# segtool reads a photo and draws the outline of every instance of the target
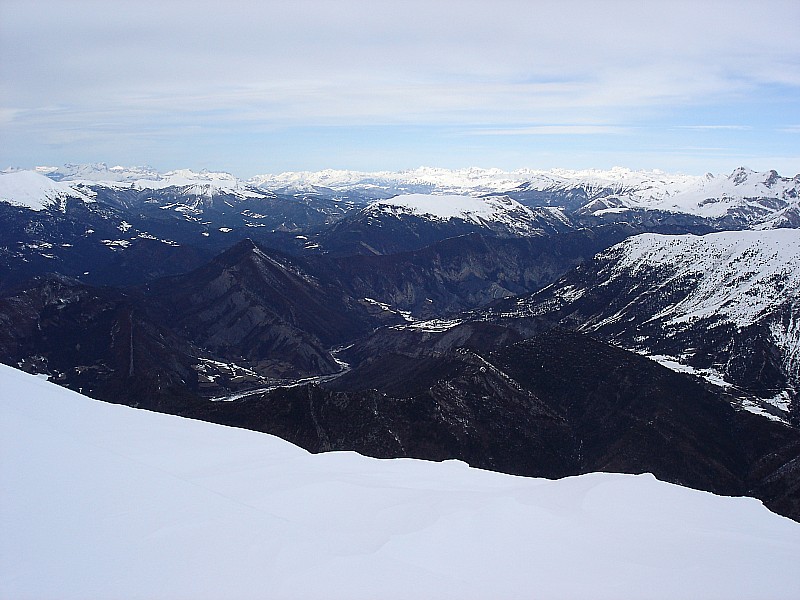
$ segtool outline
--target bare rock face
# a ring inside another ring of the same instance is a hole
[[[327,271],[336,273],[342,285],[353,297],[375,299],[420,318],[434,318],[484,306],[496,300],[537,290],[548,285],[572,268],[631,234],[628,227],[608,226],[594,230],[568,231],[550,235],[519,238],[495,238],[476,233],[445,239],[418,250],[378,256],[359,255],[337,258],[319,263],[327,266]]]

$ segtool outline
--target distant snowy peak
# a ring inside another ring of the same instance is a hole
[[[144,180],[140,179],[132,182],[133,186],[142,189],[155,189],[178,188],[186,195],[211,196],[223,193],[243,197],[261,198],[271,196],[271,194],[257,190],[243,181],[236,178],[228,173],[203,171],[197,172],[185,169],[166,172],[155,180],[150,179]]]
[[[390,171],[368,172],[329,169],[316,172],[288,172],[256,176],[249,181],[264,189],[281,189],[300,190],[310,187],[322,187],[337,191],[358,189],[363,191],[380,190],[396,193],[422,193],[429,192],[478,195],[487,193],[502,192],[515,188],[526,181],[525,171],[508,172],[497,169],[468,168],[455,170],[427,167],[420,167],[416,169],[394,172]]]
[[[272,195],[261,191],[244,181],[224,172],[195,171],[188,169],[181,169],[161,173],[149,167],[125,167],[119,166],[109,167],[103,163],[87,165],[66,165],[62,167],[38,167],[37,171],[56,181],[73,182],[89,188],[98,186],[119,189],[159,190],[176,187],[180,193],[186,195],[211,197],[223,193],[246,198],[250,197],[257,198],[268,197]]]
[[[693,215],[711,219],[732,218],[745,225],[755,224],[774,218],[775,212],[796,205],[800,192],[800,175],[793,178],[782,177],[775,171],[757,172],[739,166],[729,175],[716,176],[709,173],[702,176],[677,175],[654,171],[634,171],[618,168],[607,171],[575,171],[555,170],[538,175],[520,187],[520,192],[547,193],[570,196],[579,191],[586,202],[579,212],[599,216],[609,211],[645,209]]]
[[[121,166],[110,167],[104,163],[96,163],[92,164],[66,164],[60,167],[44,166],[36,167],[36,171],[57,181],[111,182],[132,182],[140,179],[151,180],[158,180],[162,176],[158,171],[150,167],[144,166],[125,167]]]
[[[57,182],[36,171],[14,171],[0,174],[0,201],[37,211],[53,207],[62,207],[66,200],[72,198],[87,202],[93,201],[90,195],[78,190],[66,183]]]
[[[288,172],[275,175],[263,175],[253,178],[250,182],[268,189],[307,185],[315,185],[338,189],[344,189],[360,186],[366,187],[399,188],[428,187],[430,191],[476,195],[513,190],[525,186],[535,189],[582,186],[606,189],[613,187],[620,190],[646,186],[685,186],[702,177],[667,174],[661,171],[634,171],[620,167],[609,170],[586,170],[578,171],[561,169],[545,170],[524,169],[509,171],[493,168],[446,169],[427,167],[420,167],[415,169],[394,172],[384,171],[374,173],[340,170],[327,170],[316,172]]]
[[[525,187],[542,191],[560,189],[564,190],[579,188],[586,190],[590,199],[595,193],[604,195],[610,192],[621,194],[630,193],[635,191],[644,195],[653,194],[660,195],[674,193],[688,188],[714,176],[710,174],[699,176],[666,173],[660,170],[638,171],[620,167],[607,170],[599,170],[595,169],[579,170],[555,169],[548,171],[529,171],[530,177],[525,183]]]
[[[739,167],[727,177],[706,177],[701,179],[687,189],[671,195],[666,195],[660,198],[643,198],[646,208],[656,208],[673,212],[684,212],[712,218],[730,216],[741,216],[755,222],[771,217],[778,210],[782,210],[797,203],[800,193],[800,175],[793,178],[780,177],[775,171],[763,172],[756,172]]]
[[[554,222],[565,227],[570,227],[569,221],[560,211],[546,209],[546,214],[531,209],[507,197],[502,196],[478,197],[463,195],[408,194],[374,202],[363,210],[365,215],[389,215],[399,217],[410,215],[431,220],[445,221],[459,220],[476,225],[493,229],[500,228],[505,232],[520,235],[534,234],[542,231],[541,225],[543,221],[549,224]]]

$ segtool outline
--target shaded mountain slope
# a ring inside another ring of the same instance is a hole
[[[505,197],[476,198],[468,196],[444,196],[409,194],[375,202],[355,213],[346,216],[319,234],[314,240],[324,252],[337,256],[359,255],[382,255],[417,250],[448,238],[476,233],[493,237],[523,237],[552,234],[573,229],[574,225],[559,210],[550,208],[531,209]]]
[[[188,274],[158,281],[146,287],[145,294],[155,310],[163,312],[163,318],[189,339],[218,356],[233,358],[242,357],[257,364],[259,370],[281,376],[334,373],[341,368],[329,353],[328,348],[343,343],[369,331],[383,320],[393,317],[379,311],[375,317],[367,307],[354,300],[333,283],[310,275],[299,263],[287,256],[264,251],[251,241],[243,241],[203,267]]]
[[[382,356],[347,380],[350,385],[337,381],[334,389],[312,385],[283,388],[244,400],[206,405],[202,411],[189,415],[207,420],[272,433],[315,452],[346,449],[377,457],[414,457],[435,460],[458,458],[476,466],[515,474],[536,473],[554,478],[575,471],[570,432],[561,418],[532,395],[470,353],[464,351],[422,360],[391,354]],[[366,389],[377,383],[379,389]]]
[[[415,251],[378,256],[358,255],[322,261],[320,266],[336,274],[341,283],[354,297],[375,299],[395,309],[410,311],[415,317],[434,318],[483,306],[497,299],[537,290],[549,284],[573,267],[632,234],[632,230],[625,226],[610,226],[589,230],[577,230],[520,238],[497,238],[475,233],[442,240]]]
[[[198,390],[197,372],[192,368],[197,351],[162,324],[152,320],[137,299],[110,288],[93,288],[62,277],[52,276],[0,299],[0,354],[3,362],[37,373],[47,373],[56,382],[96,398],[170,412],[178,412],[194,399]]]

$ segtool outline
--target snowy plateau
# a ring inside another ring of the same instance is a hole
[[[172,599],[319,598],[365,599],[420,598],[613,598],[796,599],[800,590],[800,524],[771,513],[754,499],[721,497],[661,482],[649,475],[592,474],[556,480],[517,477],[473,469],[458,461],[377,460],[346,452],[313,455],[272,436],[99,402],[8,367],[0,365],[0,443],[2,466],[0,561],[0,597],[19,600],[110,598]]]

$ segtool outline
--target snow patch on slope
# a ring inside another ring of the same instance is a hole
[[[789,420],[782,415],[788,415],[791,400],[785,390],[768,399],[757,399],[752,396],[737,398],[737,407],[774,421],[789,424]],[[677,357],[649,354],[640,351],[639,353],[667,368],[676,372],[692,375],[722,388],[735,390],[734,386],[726,380],[724,374],[712,368],[699,369],[683,363]],[[779,414],[766,410],[765,405],[778,410]]]

